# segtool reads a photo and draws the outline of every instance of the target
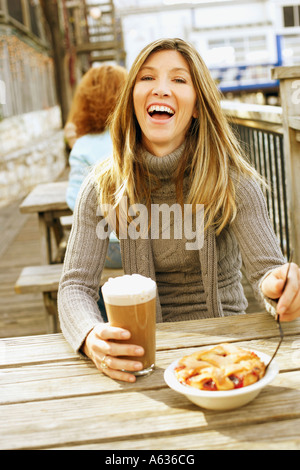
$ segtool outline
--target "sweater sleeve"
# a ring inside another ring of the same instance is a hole
[[[259,184],[255,181],[241,176],[237,180],[235,175],[236,191],[237,214],[232,226],[241,250],[242,258],[247,277],[253,288],[254,292],[258,299],[262,300],[267,310],[274,315],[274,302],[270,299],[264,296],[260,287],[263,280],[268,273],[286,262],[280,248],[278,240],[272,228],[268,213],[265,199]]]
[[[60,280],[58,295],[58,307],[60,323],[63,334],[75,351],[79,351],[88,333],[102,320],[97,303],[99,296],[99,289],[102,271],[104,266],[109,241],[108,237],[103,239],[97,236],[97,224],[101,221],[101,216],[97,215],[97,193],[93,173],[87,177],[82,186],[75,206],[73,223],[65,257],[62,276]]]

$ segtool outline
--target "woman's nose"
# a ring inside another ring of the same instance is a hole
[[[159,82],[161,83],[157,83],[155,87],[154,87],[152,92],[154,95],[163,97],[164,96],[169,96],[171,93],[171,91],[167,84],[165,83]]]

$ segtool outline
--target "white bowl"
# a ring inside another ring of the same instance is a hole
[[[170,388],[184,395],[195,404],[206,409],[217,410],[228,410],[240,407],[248,403],[254,399],[264,387],[272,381],[278,373],[279,369],[275,360],[270,364],[264,377],[254,384],[244,387],[227,391],[203,391],[187,385],[181,384],[177,379],[173,370],[178,366],[178,360],[176,360],[165,370],[164,377],[165,381]],[[251,349],[246,349],[255,352],[266,365],[270,361],[270,356],[264,353]]]

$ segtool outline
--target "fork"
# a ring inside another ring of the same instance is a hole
[[[276,315],[275,319],[277,323],[279,330],[280,335],[280,339],[275,351],[272,356],[268,364],[266,366],[265,371],[266,373],[267,369],[276,355],[282,342],[284,338],[284,333],[281,324],[280,320],[280,316],[276,313]],[[293,251],[292,249],[290,255],[289,259],[289,263],[288,267],[285,281],[282,292],[283,293],[286,287],[287,282],[291,263],[292,263],[293,255]]]

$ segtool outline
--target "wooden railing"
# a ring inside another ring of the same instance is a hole
[[[275,232],[279,240],[282,251],[288,259],[290,250],[290,242],[289,229],[290,223],[288,215],[285,163],[283,145],[282,107],[262,106],[252,105],[230,102],[223,102],[222,105],[240,142],[245,157],[257,170],[264,179],[268,186],[261,186],[266,199],[269,215]]]
[[[280,67],[273,69],[272,78],[280,80],[280,92],[282,109],[284,140],[284,149],[286,170],[287,192],[289,215],[291,221],[290,234],[291,245],[294,249],[295,254],[294,258],[295,262],[300,263],[300,168],[300,66],[292,67]]]
[[[294,259],[299,265],[300,259],[300,128],[300,66],[294,67],[278,67],[272,70],[273,78],[280,79],[280,89],[281,107],[253,105],[223,101],[222,107],[237,134],[246,157],[266,180],[268,188],[263,188],[267,202],[270,218],[284,254],[288,258],[292,247],[294,251]]]

